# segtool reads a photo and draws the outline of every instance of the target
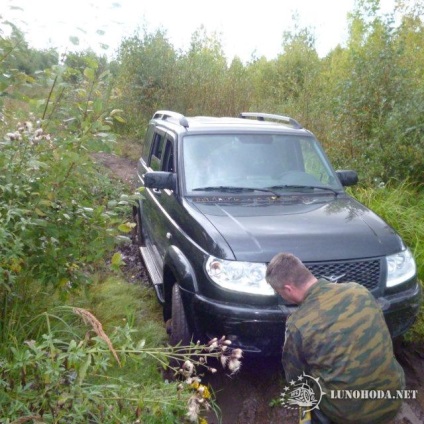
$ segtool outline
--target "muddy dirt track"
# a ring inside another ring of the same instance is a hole
[[[222,373],[218,373],[205,379],[204,383],[209,383],[215,393],[216,399],[221,411],[221,421],[212,413],[208,418],[209,424],[298,424],[299,420],[297,411],[284,408],[280,406],[271,406],[272,401],[279,398],[283,389],[281,376],[282,372],[279,358],[265,358],[256,360],[244,358],[241,370],[237,375],[230,377]],[[424,346],[398,342],[395,347],[395,353],[405,372],[407,389],[417,390],[417,398],[404,401],[401,411],[391,424],[424,424]],[[116,155],[96,152],[93,156],[94,161],[105,166],[109,175],[122,181],[132,189],[136,188],[136,162]],[[137,250],[134,246],[127,246],[125,254],[128,271],[126,275],[131,276],[132,283],[136,279],[147,284],[146,275],[141,263]]]

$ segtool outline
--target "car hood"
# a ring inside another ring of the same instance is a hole
[[[316,261],[343,260],[376,257],[395,253],[402,249],[403,245],[401,239],[389,225],[362,204],[347,196],[337,198],[304,196],[282,197],[263,202],[218,198],[193,200],[191,204],[204,215],[223,237],[233,252],[236,260],[269,262],[276,253],[286,251],[294,254],[304,261]]]

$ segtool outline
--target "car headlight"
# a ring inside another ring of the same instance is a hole
[[[416,266],[415,261],[409,249],[403,251],[396,254],[392,255],[386,257],[387,267],[387,276],[386,287],[393,287],[406,281],[415,276],[416,272]]]
[[[209,257],[206,263],[206,271],[209,277],[217,284],[227,289],[240,292],[262,295],[269,296],[276,294],[271,286],[265,281],[266,265],[263,263],[256,263],[224,260],[213,257]]]

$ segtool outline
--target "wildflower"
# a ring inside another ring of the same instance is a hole
[[[241,366],[241,362],[239,359],[235,358],[231,358],[228,363],[228,368],[231,372],[233,374],[239,371],[239,370]]]
[[[24,343],[28,345],[30,348],[34,349],[36,344],[36,341],[34,340],[26,340]]]
[[[197,422],[200,410],[200,405],[196,396],[194,395],[189,399],[188,404],[188,411],[186,415],[189,421],[193,422]]]
[[[221,355],[220,357],[220,361],[223,368],[225,368],[229,359],[229,357],[224,355]]]
[[[231,357],[234,358],[238,359],[242,358],[243,354],[243,353],[242,349],[238,348],[237,348],[233,350],[231,354]]]
[[[191,361],[187,360],[186,360],[183,365],[183,375],[185,376],[187,375],[188,377],[192,375],[194,371],[194,365]]]
[[[213,352],[212,351],[218,348],[218,340],[219,339],[215,338],[211,340],[208,344],[209,347],[208,348],[209,352]]]
[[[27,132],[31,132],[33,128],[33,124],[29,121],[26,121],[24,124],[24,130],[29,131]]]
[[[200,382],[201,381],[199,377],[190,377],[186,379],[185,382],[187,384],[194,388],[197,388]]]
[[[22,139],[21,134],[17,131],[12,133],[7,133],[6,135],[11,141],[20,140]]]
[[[209,390],[207,386],[200,384],[199,383],[199,388],[198,386],[197,391],[202,398],[205,399],[210,399],[211,397],[210,391]]]
[[[198,389],[198,388],[200,385],[200,379],[199,381],[195,381],[194,378],[190,383],[190,387],[194,389]]]

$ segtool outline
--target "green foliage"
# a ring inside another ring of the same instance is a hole
[[[391,181],[388,185],[382,185],[378,188],[374,189],[370,188],[357,188],[353,191],[353,195],[360,201],[369,207],[382,217],[387,222],[400,234],[405,242],[411,249],[415,258],[417,265],[418,278],[423,286],[424,280],[424,245],[422,241],[424,240],[424,194],[423,189],[409,182],[399,183],[395,181]],[[422,305],[420,314],[416,323],[409,332],[407,337],[415,341],[424,341],[424,305]]]
[[[136,35],[123,41],[119,50],[118,60],[120,64],[117,74],[117,84],[120,96],[116,103],[119,108],[126,111],[129,125],[120,129],[134,133],[144,133],[144,127],[156,109],[162,108],[169,98],[167,94],[172,89],[175,78],[175,68],[176,54],[163,31],[158,30],[155,34],[144,33],[143,37]]]
[[[203,27],[194,33],[188,51],[176,51],[163,30],[130,37],[122,42],[117,61],[110,64],[92,52],[70,53],[59,64],[57,52],[30,50],[21,32],[15,26],[10,37],[0,38],[0,277],[0,406],[9,421],[27,416],[53,423],[71,419],[75,422],[127,422],[174,423],[185,415],[189,393],[177,392],[174,384],[164,384],[156,363],[168,364],[170,351],[158,349],[166,336],[156,320],[159,311],[148,309],[136,287],[127,288],[122,298],[122,282],[108,280],[99,283],[93,276],[104,274],[106,258],[117,273],[126,258],[113,251],[119,235],[129,230],[128,215],[132,196],[122,195],[123,187],[104,178],[92,163],[88,152],[114,149],[114,131],[142,140],[146,124],[156,109],[171,109],[192,115],[235,115],[244,110],[256,110],[293,116],[319,136],[336,167],[358,169],[362,184],[353,194],[377,212],[399,232],[414,252],[420,280],[424,281],[423,220],[424,130],[424,31],[421,2],[402,1],[391,15],[381,17],[378,0],[358,0],[349,19],[350,31],[347,46],[340,46],[321,59],[315,51],[315,38],[310,29],[296,26],[293,32],[283,34],[282,52],[275,61],[256,57],[246,64],[235,58],[229,65],[218,36],[207,34]],[[45,312],[66,298],[77,299],[94,310],[110,333],[110,346],[103,334],[82,327],[70,310],[55,310],[55,317]],[[424,313],[407,336],[414,340],[424,340]],[[145,306],[142,312],[136,308],[138,301]],[[117,322],[125,324],[114,331]]]
[[[181,382],[177,379],[172,382],[163,381],[158,368],[151,365],[160,364],[166,369],[170,360],[186,361],[193,370],[183,377],[192,376],[195,365],[199,370],[207,368],[206,363],[199,362],[198,358],[219,357],[223,352],[214,352],[208,346],[194,345],[188,348],[154,347],[148,345],[145,340],[134,337],[134,331],[128,324],[115,328],[110,337],[105,332],[100,321],[86,309],[63,307],[55,310],[53,315],[46,313],[34,319],[32,324],[41,326],[46,331],[37,339],[14,344],[1,360],[0,387],[0,409],[2,413],[2,422],[6,424],[18,419],[27,418],[49,423],[72,422],[114,423],[132,423],[136,421],[154,423],[174,423],[183,419],[188,407],[198,395],[192,381]],[[202,398],[206,401],[210,400],[209,392],[203,385]],[[179,365],[172,369],[172,373],[179,374]],[[153,369],[157,370],[154,375],[147,374]]]
[[[294,30],[283,34],[282,51],[277,59],[254,58],[245,65],[235,58],[229,67],[219,39],[215,34],[209,35],[202,27],[193,34],[191,44],[186,52],[175,50],[161,30],[151,34],[136,35],[122,43],[120,52],[117,85],[118,92],[117,107],[126,111],[130,125],[142,137],[147,122],[156,109],[172,109],[188,115],[207,115],[236,116],[243,110],[258,110],[292,116],[316,134],[323,143],[337,167],[357,169],[364,183],[385,182],[392,178],[402,179],[410,178],[421,183],[424,172],[424,136],[422,123],[424,84],[424,46],[422,10],[415,2],[399,2],[397,9],[384,16],[379,12],[380,0],[358,0],[349,18],[349,36],[346,47],[340,46],[323,58],[319,58],[315,48],[315,37],[311,29],[300,27],[296,16]]]
[[[216,35],[209,35],[206,31],[204,27],[200,27],[192,36],[191,43],[187,53],[180,56],[177,69],[178,81],[178,91],[175,91],[175,98],[170,105],[173,105],[176,101],[176,107],[184,113],[191,115],[205,114],[206,115],[213,115],[224,108],[224,104],[227,96],[223,90],[226,88],[225,82],[227,67],[227,63],[222,48],[221,44]]]
[[[350,37],[347,49],[335,51],[327,61],[330,67],[328,72],[329,76],[328,91],[332,100],[327,109],[333,111],[333,129],[328,141],[330,155],[334,157],[337,164],[349,163],[351,168],[356,168],[367,183],[377,180],[386,182],[392,178],[402,179],[409,178],[421,182],[424,169],[423,156],[423,133],[420,121],[423,111],[422,96],[423,92],[422,65],[422,54],[412,58],[410,48],[419,53],[423,46],[423,30],[422,21],[416,18],[404,16],[402,25],[396,27],[393,14],[383,18],[377,14],[379,1],[357,1],[357,8],[350,18]],[[421,33],[420,39],[414,37]]]
[[[30,48],[24,37],[24,34],[14,25],[10,22],[0,22],[0,24],[10,26],[12,30],[10,37],[4,39],[0,38],[0,62],[8,72],[18,71],[32,77],[38,72],[49,68],[58,63],[58,55],[57,51],[53,49],[43,50],[38,50]]]
[[[165,337],[163,326],[159,327],[157,317],[140,327],[140,318],[148,315],[135,312],[136,288],[123,291],[133,298],[118,301],[123,286],[116,282],[106,293],[91,287],[94,283],[93,275],[106,273],[105,261],[110,257],[110,267],[118,273],[125,262],[121,253],[112,253],[119,240],[126,239],[134,224],[127,222],[132,203],[138,195],[123,194],[121,185],[110,181],[98,172],[89,155],[90,151],[109,149],[114,139],[110,129],[124,122],[121,110],[111,108],[109,103],[114,94],[109,73],[92,56],[80,57],[82,65],[73,64],[72,73],[67,65],[58,65],[30,78],[22,70],[1,80],[3,94],[8,100],[1,104],[0,181],[0,407],[3,423],[33,420],[54,423],[69,421],[109,423],[122,422],[176,423],[189,413],[192,420],[197,420],[202,407],[211,401],[209,391],[193,373],[193,364],[209,369],[205,359],[211,356],[217,358],[231,351],[222,349],[214,354],[210,346],[160,347]],[[106,324],[113,329],[108,337],[99,320],[85,308],[56,306],[72,299],[81,299],[84,292],[107,318]],[[179,363],[186,360],[191,370],[188,380],[184,366],[183,384],[165,382],[158,366],[168,369],[170,360],[175,366],[170,374],[180,375]],[[239,367],[240,352],[225,361]],[[131,327],[132,323],[143,329],[143,337]],[[81,327],[81,320],[90,328]],[[200,354],[203,362],[196,362]]]
[[[114,139],[110,131],[121,112],[107,108],[111,92],[107,72],[98,73],[98,63],[88,57],[77,87],[61,79],[67,67],[56,66],[30,78],[22,73],[16,73],[4,80],[2,88],[7,101],[1,104],[1,117],[0,166],[2,170],[0,177],[0,338],[5,341],[9,334],[19,330],[19,323],[28,319],[38,306],[30,301],[43,292],[49,298],[56,294],[63,297],[90,284],[90,273],[104,266],[104,258],[115,245],[124,211],[129,209],[130,197],[119,200],[121,187],[116,183],[114,185],[99,174],[87,153],[92,149],[109,148]],[[0,43],[3,48],[10,47],[11,39],[4,39]],[[0,64],[4,76],[8,63],[5,58]],[[31,93],[33,97],[27,97],[25,93]]]
[[[0,298],[4,312],[18,299],[25,299],[32,294],[26,292],[27,286],[31,281],[37,281],[64,295],[70,291],[75,290],[89,282],[87,271],[102,265],[104,256],[114,245],[118,230],[110,231],[120,223],[122,218],[117,214],[117,207],[113,207],[104,196],[107,187],[96,172],[91,161],[83,152],[79,152],[80,139],[55,139],[37,130],[31,132],[24,130],[14,135],[18,138],[1,142],[0,161],[4,173],[0,176],[0,257]]]
[[[257,83],[259,87],[259,91],[255,98],[255,108],[259,110],[270,110],[274,112],[295,117],[305,126],[319,129],[321,124],[319,97],[315,95],[320,91],[320,73],[321,67],[318,55],[315,49],[315,38],[307,28],[296,28],[295,32],[285,32],[283,39],[283,53],[279,55],[277,59],[267,63],[260,61],[252,64],[248,72],[254,72],[256,76],[260,75],[260,79]]]
[[[107,61],[106,57],[100,57],[93,52],[89,50],[82,52],[71,52],[66,54],[64,58],[65,71],[63,76],[64,80],[68,80],[69,82],[76,83],[80,82],[84,80],[84,73],[87,73],[86,69],[92,69],[96,75],[91,75],[93,80],[94,76],[98,78],[108,69]]]

